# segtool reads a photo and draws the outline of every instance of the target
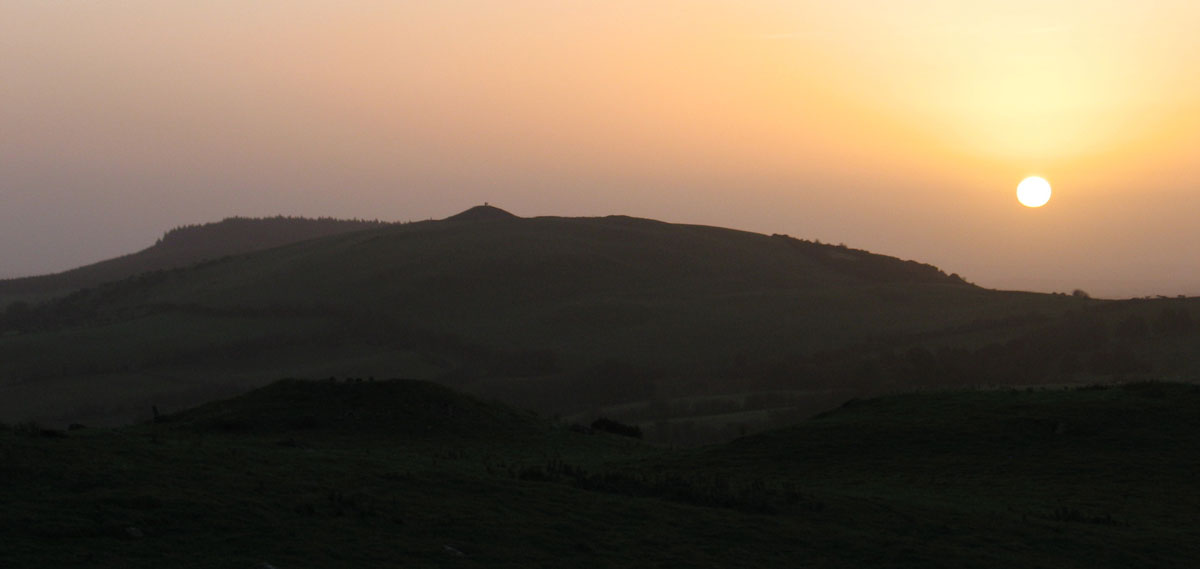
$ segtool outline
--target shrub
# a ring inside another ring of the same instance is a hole
[[[638,438],[642,438],[643,434],[639,426],[633,425],[627,425],[604,417],[600,417],[591,424],[592,429],[629,437]]]
[[[34,421],[28,421],[16,424],[12,429],[17,435],[33,437],[60,438],[66,436],[63,432],[59,430],[44,428]]]

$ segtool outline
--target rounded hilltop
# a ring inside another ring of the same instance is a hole
[[[496,403],[487,403],[431,382],[407,379],[338,381],[332,379],[324,381],[284,379],[233,398],[209,403],[163,418],[164,422],[183,429],[251,434],[277,434],[294,432],[367,435],[372,433],[393,436],[431,436],[450,435],[480,437],[509,436],[540,431],[546,425],[531,413],[515,410]]]
[[[486,201],[483,205],[475,206],[455,215],[446,218],[441,221],[491,221],[519,219],[519,217],[504,210],[490,205]]]

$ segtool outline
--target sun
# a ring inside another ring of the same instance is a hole
[[[1020,203],[1026,207],[1035,208],[1045,205],[1049,200],[1051,196],[1051,189],[1050,185],[1044,178],[1033,176],[1022,180],[1017,188],[1017,198]]]

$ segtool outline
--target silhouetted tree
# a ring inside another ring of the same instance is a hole
[[[591,427],[596,430],[640,439],[643,435],[640,427],[633,425],[627,425],[604,417],[600,417],[591,424]]]

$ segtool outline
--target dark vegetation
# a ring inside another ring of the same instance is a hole
[[[634,438],[642,438],[643,434],[640,428],[635,425],[628,425],[605,417],[601,417],[592,422],[591,429]]]
[[[670,450],[618,435],[575,429],[426,382],[360,380],[287,381],[130,428],[59,431],[32,424],[0,425],[0,565],[8,567],[85,565],[91,567],[521,567],[536,566],[929,567],[1190,567],[1200,550],[1191,529],[1199,502],[1200,386],[1154,382],[1081,387],[952,391],[859,399],[795,426],[700,449]]]

